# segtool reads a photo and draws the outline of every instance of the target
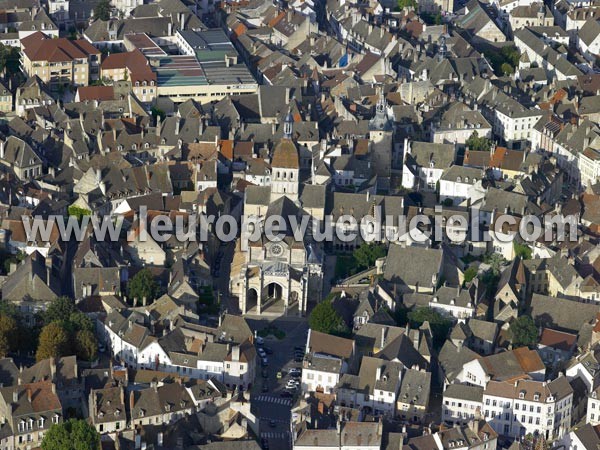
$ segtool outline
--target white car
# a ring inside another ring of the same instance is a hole
[[[262,348],[258,348],[257,352],[260,357],[262,358],[266,357],[266,353]]]
[[[300,383],[298,381],[294,380],[288,380],[288,381],[286,385],[287,388],[296,388]]]
[[[263,345],[264,343],[264,338],[263,338],[259,336],[257,336],[255,340],[256,344],[259,345]]]

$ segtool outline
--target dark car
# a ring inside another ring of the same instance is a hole
[[[265,367],[262,371],[262,377],[264,378],[268,378],[269,374],[268,370]]]
[[[292,398],[293,396],[293,394],[291,392],[287,391],[283,391],[280,393],[280,397],[283,398]]]
[[[269,450],[269,443],[267,438],[262,438],[261,442],[261,446],[263,450]]]
[[[263,383],[262,387],[262,391],[263,393],[267,393],[269,391],[269,387],[267,382]]]
[[[275,428],[277,425],[276,421],[272,419],[271,419],[269,423],[269,425],[271,428]]]
[[[273,351],[270,347],[264,346],[262,347],[266,354],[269,355],[273,354]]]
[[[298,356],[294,358],[294,361],[298,363],[302,362],[303,361],[303,357],[298,357]]]

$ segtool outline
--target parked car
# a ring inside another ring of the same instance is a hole
[[[268,359],[265,357],[263,357],[261,361],[261,363],[263,367],[267,367],[268,365]]]
[[[257,336],[255,341],[257,345],[261,346],[262,345],[264,344],[264,338],[263,338],[259,336]]]
[[[266,353],[263,348],[258,348],[257,351],[258,355],[262,358],[264,358],[266,355]]]
[[[269,450],[269,446],[268,439],[266,438],[262,438],[261,443],[262,449],[265,450]]]
[[[280,397],[283,398],[292,398],[293,396],[293,394],[291,392],[287,391],[283,391],[280,393]]]
[[[277,425],[276,421],[273,419],[271,419],[269,423],[269,424],[271,428],[275,428]]]
[[[267,353],[266,354],[270,355],[273,354],[273,350],[269,347],[265,346],[261,348]]]
[[[278,371],[276,375],[277,379],[281,379],[283,377],[283,373],[282,371]]]
[[[269,374],[268,370],[265,368],[263,368],[262,373],[262,377],[264,378],[268,378]]]
[[[299,384],[299,382],[295,380],[289,379],[286,385],[286,387],[297,387]]]
[[[264,393],[269,392],[269,387],[267,382],[264,382],[262,386],[262,392]]]
[[[288,373],[291,377],[296,378],[301,377],[302,372],[301,369],[297,368],[291,368]]]

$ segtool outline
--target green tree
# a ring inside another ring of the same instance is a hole
[[[18,335],[18,324],[16,320],[12,317],[8,315],[2,314],[0,317],[0,356],[5,357],[8,353],[16,348],[17,344],[16,339]]]
[[[402,10],[405,8],[412,8],[416,9],[417,8],[417,4],[416,0],[398,0],[397,3],[397,8],[398,10]]]
[[[488,151],[491,147],[492,143],[491,140],[485,137],[479,137],[478,133],[477,131],[473,131],[472,135],[468,138],[465,144],[469,149],[479,151]]]
[[[78,221],[82,220],[83,216],[89,216],[91,215],[91,211],[84,208],[79,207],[75,205],[72,205],[68,207],[68,212],[69,216],[73,216],[76,217]]]
[[[166,115],[164,111],[159,108],[158,108],[155,106],[154,105],[151,109],[151,114],[156,122],[156,118],[159,117],[161,118],[161,121],[165,119]]]
[[[411,327],[418,328],[425,322],[429,322],[433,336],[434,346],[440,348],[444,342],[452,326],[452,321],[443,316],[439,313],[431,308],[427,307],[419,307],[409,312],[408,317]]]
[[[521,53],[517,47],[513,45],[507,45],[502,48],[500,52],[505,61],[514,68],[519,65],[519,61],[521,57]]]
[[[348,327],[347,327],[342,318],[334,308],[331,300],[324,300],[314,308],[309,317],[309,325],[311,329],[328,334],[341,335],[343,336],[349,333]]]
[[[528,245],[524,244],[520,244],[515,241],[513,241],[513,246],[515,254],[515,256],[517,256],[525,260],[530,259],[531,259],[532,255],[532,250]]]
[[[74,300],[66,296],[62,296],[54,299],[48,306],[46,310],[42,315],[45,326],[55,321],[64,322],[68,322],[70,319],[72,314],[78,312],[76,308]]]
[[[105,21],[109,20],[111,15],[111,4],[109,0],[101,0],[94,9],[94,14],[95,18],[100,20]]]
[[[503,75],[512,75],[514,72],[514,67],[512,66],[508,63],[502,63],[500,67],[501,71]]]
[[[38,347],[35,360],[40,361],[51,357],[56,358],[69,354],[71,346],[69,333],[67,331],[60,322],[53,322],[43,327],[40,334]]]
[[[149,304],[159,296],[159,287],[149,269],[145,268],[137,273],[129,282],[127,288],[128,296],[132,299],[136,300],[140,302],[145,298]]]
[[[0,71],[5,70],[8,75],[14,75],[20,73],[20,53],[18,47],[7,46],[0,44]]]
[[[511,323],[509,328],[512,339],[513,347],[534,346],[538,341],[538,330],[533,320],[530,316],[520,316]]]
[[[376,259],[386,256],[387,252],[385,245],[378,243],[370,243],[364,242],[353,251],[353,257],[356,263],[361,269],[365,269],[374,266]]]
[[[78,419],[71,419],[67,421],[59,424],[53,424],[45,435],[41,446],[42,450],[96,450],[100,448],[100,436],[93,426],[84,420]]]
[[[98,344],[95,336],[93,332],[89,330],[85,329],[77,332],[75,339],[75,352],[78,358],[87,361],[92,361],[96,360],[97,356]]]
[[[465,283],[470,283],[477,275],[478,271],[476,267],[469,267],[464,273],[464,279]]]

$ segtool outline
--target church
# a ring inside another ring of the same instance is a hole
[[[310,240],[312,219],[323,220],[325,207],[325,186],[300,183],[300,171],[299,150],[293,134],[294,118],[289,112],[285,118],[283,137],[274,148],[271,159],[271,184],[267,186],[248,186],[245,191],[243,220],[259,221],[263,225],[269,216],[281,216],[285,221],[285,230],[278,230],[284,237],[277,242],[268,240],[263,234],[257,242],[249,242],[245,250],[238,243],[231,268],[230,292],[239,298],[239,307],[242,314],[263,314],[265,310],[280,315],[297,314],[302,315],[306,313],[309,299],[320,300],[322,291],[323,255],[317,245]],[[296,217],[296,224],[301,224],[304,216],[309,219],[309,230],[299,241],[295,238],[290,217]]]

